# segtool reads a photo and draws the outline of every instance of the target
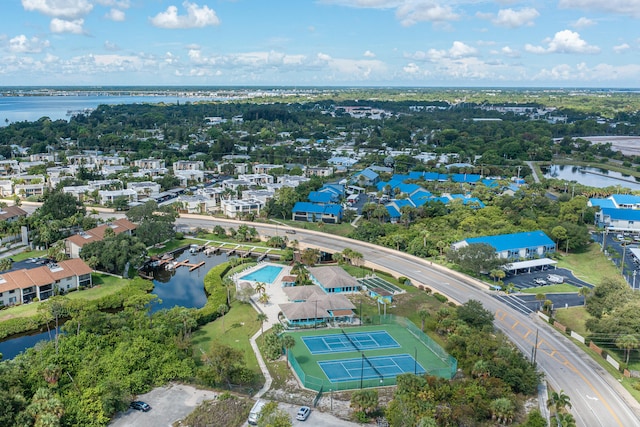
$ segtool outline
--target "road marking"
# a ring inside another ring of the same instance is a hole
[[[565,366],[582,379],[587,386],[592,390],[595,395],[593,399],[601,401],[611,415],[617,425],[625,427],[613,409],[588,379],[561,353],[551,346],[543,339],[539,339],[537,347],[542,353],[546,354],[561,364]],[[508,318],[513,317],[499,308],[495,313],[494,317],[509,326],[508,321],[504,321]],[[522,326],[530,333],[522,332],[518,332],[524,341],[532,345],[536,344],[526,337],[533,331],[531,329],[523,325]],[[515,317],[511,329],[515,329],[519,322]],[[540,348],[544,345],[547,348]]]
[[[592,400],[598,401],[598,398],[587,395],[585,395],[587,399]]]

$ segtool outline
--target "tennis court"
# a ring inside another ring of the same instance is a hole
[[[330,389],[334,391],[395,385],[397,376],[404,374],[433,375],[449,379],[457,372],[457,364],[456,360],[411,322],[405,318],[389,315],[373,317],[370,325],[344,328],[308,329],[286,332],[295,339],[295,345],[288,350],[288,360],[301,384],[306,388],[318,391]]]
[[[335,334],[316,336],[303,336],[302,340],[312,355],[321,354],[345,352],[384,349],[399,348],[400,344],[386,331],[382,330],[373,331],[350,333],[343,332],[339,334]]]
[[[366,286],[367,289],[381,289],[389,292],[394,295],[397,294],[404,293],[405,291],[397,286],[383,279],[376,276],[371,276],[373,277],[369,277],[358,279],[357,280],[361,286]]]
[[[423,374],[427,371],[409,354],[398,354],[400,355],[367,357],[363,355],[359,358],[344,359],[318,362],[321,368],[331,383],[358,380],[382,379],[396,376],[405,373]]]

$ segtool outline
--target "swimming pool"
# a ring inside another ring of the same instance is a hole
[[[240,280],[244,280],[258,282],[262,282],[268,284],[272,284],[284,267],[277,266],[271,265],[266,265],[244,276],[240,277]]]

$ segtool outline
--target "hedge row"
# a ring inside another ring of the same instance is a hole
[[[90,301],[82,299],[72,300],[72,304],[87,305],[93,305],[99,310],[113,310],[122,308],[125,300],[136,293],[143,292],[147,293],[153,289],[153,282],[140,278],[135,278],[128,283],[120,292],[105,296],[99,299]],[[10,319],[0,322],[0,340],[15,335],[29,333],[39,331],[46,330],[46,314],[38,312],[35,316]]]
[[[231,265],[228,261],[212,268],[204,277],[204,288],[207,295],[207,301],[205,305],[197,311],[197,321],[200,326],[215,320],[219,315],[218,309],[220,305],[227,303],[227,290],[222,284],[223,278],[231,268]]]

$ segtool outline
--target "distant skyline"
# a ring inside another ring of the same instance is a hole
[[[3,0],[0,33],[0,86],[105,86],[110,85],[265,86],[556,87],[589,87],[640,88],[640,0],[534,0],[525,2],[510,0],[158,0]]]

